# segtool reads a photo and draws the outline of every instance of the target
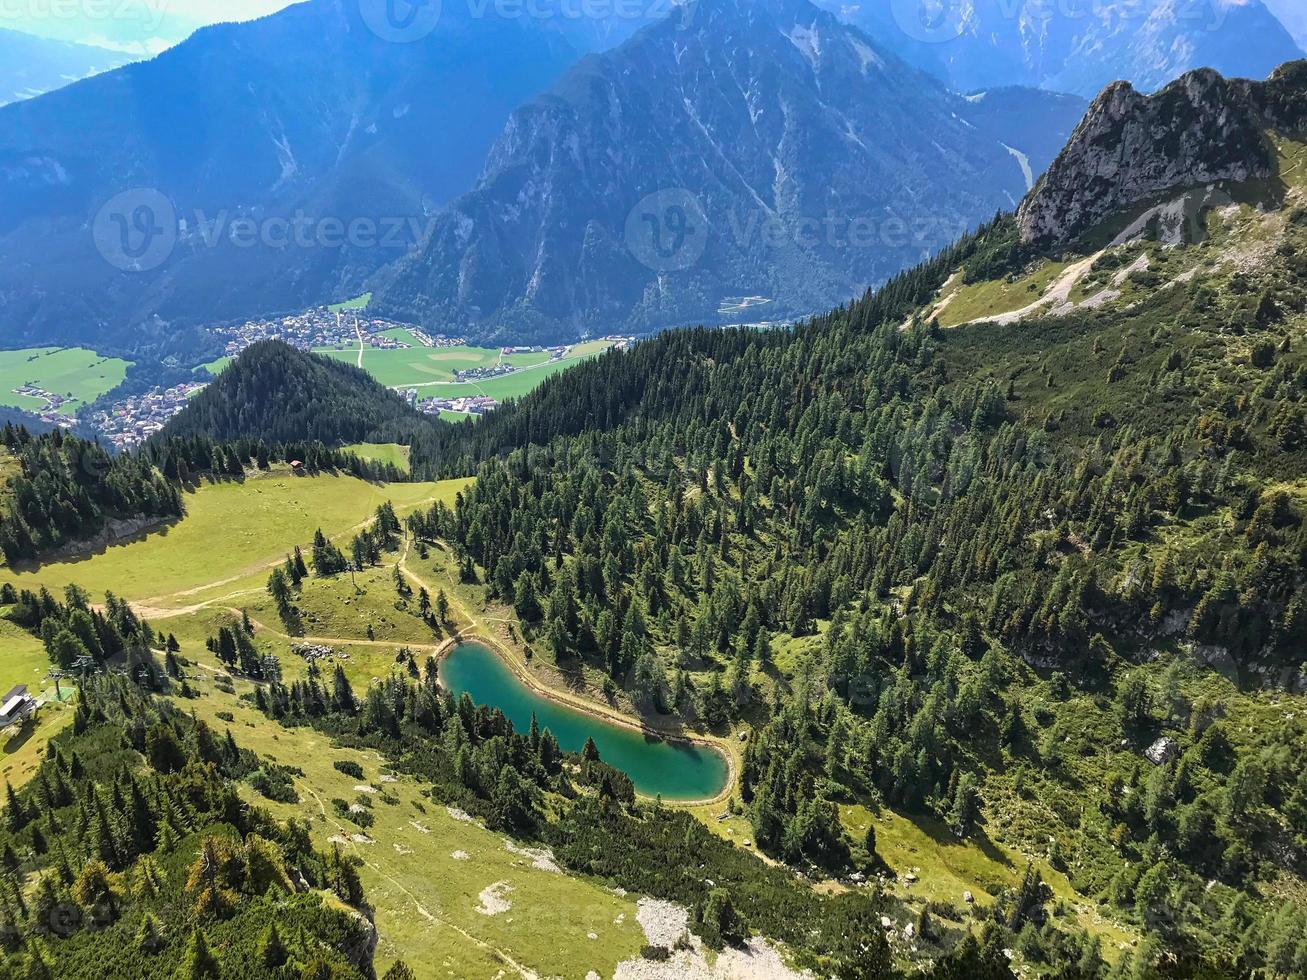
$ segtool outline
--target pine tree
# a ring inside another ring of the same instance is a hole
[[[269,924],[260,937],[256,953],[259,962],[268,969],[274,970],[282,966],[288,958],[288,953],[281,938],[275,922]]]
[[[28,816],[25,808],[10,784],[6,780],[6,794],[5,827],[12,834],[17,834],[27,825]]]
[[[135,941],[137,949],[147,954],[155,952],[163,946],[164,942],[161,928],[158,921],[152,913],[146,912],[143,917],[136,933]]]
[[[219,962],[211,951],[206,937],[202,929],[196,926],[193,930],[183,955],[183,960],[175,975],[178,980],[220,980],[220,969]]]

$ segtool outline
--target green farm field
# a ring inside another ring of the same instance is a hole
[[[408,472],[410,468],[410,450],[408,446],[391,443],[384,444],[374,443],[360,443],[343,447],[344,451],[352,453],[363,459],[374,462],[393,465],[403,471]]]
[[[62,413],[70,415],[80,407],[121,385],[131,362],[115,358],[107,358],[87,349],[48,347],[0,351],[0,405],[36,412],[46,408],[45,399],[17,394],[13,390],[30,382],[51,393],[71,398],[61,408]]]
[[[350,310],[359,310],[364,309],[369,305],[372,295],[371,291],[349,300],[328,306],[329,312],[336,312]]]
[[[364,347],[362,365],[379,382],[388,387],[412,386],[438,381],[453,381],[455,371],[492,366],[498,362],[500,351],[487,348],[464,347],[444,348],[429,348],[422,346],[415,346],[405,349],[382,350]],[[359,351],[356,345],[341,350],[329,349],[318,352],[350,364],[358,364]]]
[[[31,570],[0,569],[0,581],[11,581],[18,589],[46,587],[57,593],[74,581],[96,597],[108,590],[150,608],[175,609],[243,590],[261,590],[269,567],[283,558],[295,545],[308,546],[319,526],[331,538],[346,538],[368,521],[378,505],[389,499],[401,514],[442,499],[450,502],[467,481],[378,485],[345,476],[295,477],[283,469],[238,482],[207,484],[186,497],[187,514],[181,521],[82,557],[46,564]]]
[[[575,345],[568,356],[558,361],[551,361],[548,352],[502,355],[500,349],[465,346],[438,348],[423,347],[407,330],[397,328],[386,332],[387,337],[414,345],[406,349],[386,350],[365,347],[362,352],[361,365],[380,383],[391,388],[417,388],[421,397],[461,397],[482,395],[501,400],[524,396],[553,374],[603,352],[612,345],[606,341],[592,341]],[[455,382],[455,372],[495,366],[502,362],[517,369],[512,373],[483,381]],[[353,365],[360,364],[358,345],[349,345],[342,349],[324,349],[315,352]]]
[[[500,401],[522,397],[536,388],[546,379],[583,361],[602,353],[612,345],[606,341],[592,341],[574,346],[569,356],[558,361],[549,362],[546,355],[528,354],[515,354],[504,358],[510,363],[522,363],[521,367],[513,373],[482,381],[466,382],[442,382],[418,385],[420,397],[454,398],[479,395],[490,397]],[[533,365],[529,359],[537,359]]]

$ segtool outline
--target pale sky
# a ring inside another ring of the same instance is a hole
[[[222,20],[237,20],[248,19],[270,13],[289,5],[292,0],[167,0],[167,6],[173,13],[204,23],[210,23]]]
[[[0,4],[0,27],[57,39],[95,45],[143,56],[157,53],[185,38],[198,27],[222,21],[239,21],[266,15],[290,5],[294,0],[3,0]]]

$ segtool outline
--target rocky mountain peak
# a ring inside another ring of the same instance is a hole
[[[1299,129],[1307,116],[1303,103],[1307,88],[1307,63],[1299,62],[1284,67],[1266,82],[1230,80],[1207,68],[1188,73],[1152,96],[1143,95],[1127,82],[1112,83],[1096,99],[1059,157],[1020,207],[1017,218],[1023,241],[1049,247],[1064,245],[1111,216],[1158,195],[1212,183],[1271,178],[1276,162],[1265,132],[1271,127]]]

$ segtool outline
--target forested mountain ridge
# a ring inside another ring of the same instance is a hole
[[[514,611],[532,651],[640,710],[719,726],[738,718],[753,724],[740,796],[762,848],[794,865],[842,866],[855,813],[888,810],[946,824],[959,842],[997,840],[1064,870],[1076,892],[1140,935],[1136,949],[1107,951],[1075,911],[1013,911],[1002,923],[1022,965],[1080,976],[1258,975],[1289,978],[1307,970],[1307,920],[1291,899],[1307,874],[1303,645],[1307,640],[1307,294],[1302,263],[1307,247],[1307,144],[1298,133],[1257,129],[1270,154],[1269,173],[1206,188],[1206,172],[1183,173],[1155,207],[1132,200],[1054,255],[1022,243],[1016,218],[1004,218],[874,295],[786,332],[674,331],[565,373],[467,433],[477,455],[491,457],[441,531],[473,565],[496,605]],[[1302,94],[1295,66],[1275,83],[1283,107]],[[1181,202],[1179,235],[1157,211]],[[1183,148],[1177,141],[1155,148],[1158,161]]]
[[[24,428],[6,424],[0,434],[0,552],[9,563],[32,559],[62,545],[85,542],[114,520],[149,523],[179,518],[185,511],[180,492],[144,459],[128,456],[112,456],[101,446],[58,430],[34,436]]]
[[[256,438],[270,442],[321,441],[334,447],[346,443],[374,441],[420,442],[421,431],[449,426],[419,414],[400,396],[382,386],[366,371],[338,360],[302,352],[278,341],[263,341],[249,347],[179,414],[173,417],[154,440],[156,444],[173,438],[204,437],[220,441]]]

